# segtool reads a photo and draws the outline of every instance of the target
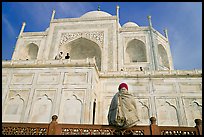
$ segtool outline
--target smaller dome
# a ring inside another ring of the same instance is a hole
[[[81,16],[81,18],[90,18],[99,17],[103,17],[112,16],[112,15],[106,12],[102,11],[91,11],[89,12],[88,12]]]
[[[121,27],[139,27],[136,23],[132,22],[128,22],[126,23]]]

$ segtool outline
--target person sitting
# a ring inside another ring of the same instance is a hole
[[[140,67],[140,71],[143,71],[143,69],[144,68]]]
[[[60,52],[59,54],[55,56],[55,60],[59,60],[63,58],[62,57],[63,52]]]

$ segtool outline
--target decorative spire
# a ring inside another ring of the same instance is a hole
[[[54,18],[55,14],[55,10],[53,10],[52,13],[51,22]]]
[[[96,10],[100,11],[100,5],[98,5],[98,9]]]
[[[152,27],[151,16],[150,15],[148,16],[147,17],[149,21],[149,26]]]
[[[116,14],[119,19],[119,5],[117,5],[116,8]]]
[[[165,37],[167,38],[169,44],[168,32],[166,27],[164,30]]]
[[[20,36],[21,36],[24,30],[26,23],[24,22],[23,21],[22,25],[19,35]]]
[[[168,39],[168,32],[166,27],[164,30],[165,37]]]

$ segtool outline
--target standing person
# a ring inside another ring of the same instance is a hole
[[[70,57],[68,52],[66,57],[65,55],[65,59],[69,59]]]
[[[110,109],[109,107],[108,119],[109,125],[112,125],[122,129],[131,127],[135,125],[136,125],[137,122],[140,121],[138,117],[137,110],[138,112],[136,105],[133,95],[132,96],[129,92],[128,94],[128,87],[126,83],[121,83],[118,88],[119,92],[116,93],[113,98],[111,102]]]

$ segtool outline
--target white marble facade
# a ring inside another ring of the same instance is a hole
[[[157,117],[157,125],[190,126],[194,126],[194,119],[198,118],[202,120],[202,70],[191,70],[187,71],[181,70],[174,70],[168,37],[165,37],[157,31],[152,26],[138,26],[136,23],[128,22],[122,26],[119,23],[119,17],[117,13],[115,17],[104,11],[92,11],[83,15],[79,18],[54,19],[54,11],[48,28],[43,32],[22,32],[25,26],[24,22],[20,32],[11,61],[2,61],[2,122],[25,122],[50,123],[52,115],[57,114],[59,123],[76,124],[92,124],[93,118],[93,104],[95,99],[96,104],[95,119],[95,124],[108,124],[107,117],[110,102],[113,96],[117,91],[118,85],[122,82],[126,82],[129,86],[129,92],[134,95],[139,111],[139,116],[141,120],[140,125],[145,125],[150,124],[149,118],[152,116]],[[63,50],[62,60],[55,60],[55,56]],[[66,53],[70,53],[70,59],[64,59]]]

